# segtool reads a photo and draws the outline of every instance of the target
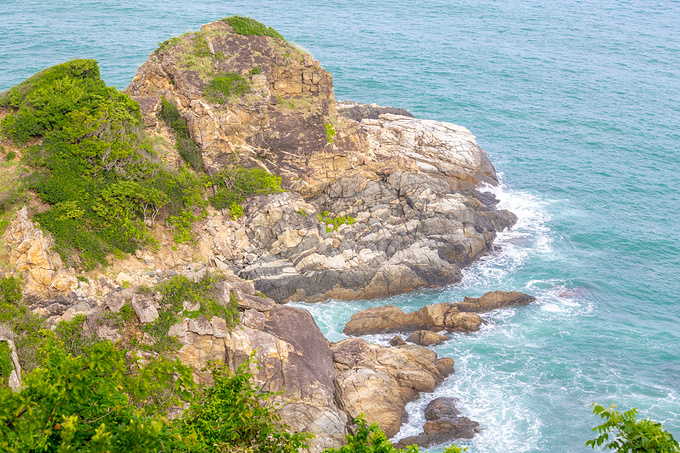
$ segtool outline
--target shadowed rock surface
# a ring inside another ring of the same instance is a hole
[[[395,444],[395,448],[404,448],[409,445],[418,445],[425,448],[450,442],[457,439],[471,439],[476,434],[480,432],[479,423],[461,415],[461,413],[455,406],[457,399],[453,398],[442,397],[432,400],[425,409],[425,417],[427,421],[423,427],[423,432],[417,436],[410,436],[402,439]]]

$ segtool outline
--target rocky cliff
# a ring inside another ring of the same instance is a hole
[[[180,342],[174,354],[195,369],[195,379],[207,383],[203,368],[209,360],[221,360],[234,368],[253,353],[261,367],[252,371],[265,391],[279,392],[282,416],[292,429],[316,433],[312,452],[342,445],[349,421],[361,413],[394,436],[406,415],[404,404],[431,390],[453,371],[453,358],[440,358],[429,349],[414,345],[378,346],[355,337],[329,345],[307,311],[279,304],[288,301],[320,302],[331,298],[348,300],[383,297],[423,287],[447,285],[461,280],[461,269],[487,252],[498,232],[513,226],[515,215],[496,208],[497,201],[481,187],[498,184],[493,166],[468,129],[447,123],[416,119],[403,109],[334,101],[332,76],[307,52],[277,37],[241,35],[223,20],[163,43],[140,68],[126,91],[140,105],[146,135],[154,139],[163,165],[173,169],[186,164],[173,147],[180,137],[159,117],[165,100],[176,107],[208,175],[236,167],[259,168],[281,176],[285,191],[246,199],[242,216],[209,207],[191,227],[192,241],[178,244],[164,222],[148,222],[155,245],[139,248],[134,255],[111,257],[110,267],[88,270],[68,268],[52,248],[53,240],[31,218],[41,208],[37,202],[16,212],[4,231],[0,271],[24,276],[26,299],[33,311],[47,318],[47,326],[85,314],[85,334],[121,342],[143,356],[156,342],[143,327],[154,324],[168,304],[156,287],[180,275],[192,282],[219,274],[215,298],[222,307],[236,299],[241,318],[233,329],[219,316],[184,317],[171,326],[166,334]],[[482,321],[477,313],[491,308],[486,299],[423,309],[428,313],[408,314],[388,308],[358,315],[346,329],[349,334],[419,330],[475,330]],[[109,322],[126,312],[132,314],[126,323]],[[176,313],[196,311],[189,302]],[[417,342],[430,345],[422,332]]]

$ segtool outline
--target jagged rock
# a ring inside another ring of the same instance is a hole
[[[370,308],[354,314],[343,330],[346,335],[358,335],[423,330],[438,331],[442,330],[467,332],[476,331],[484,321],[476,312],[484,313],[493,309],[516,305],[523,305],[535,301],[534,297],[518,292],[510,292],[496,291],[487,293],[479,298],[465,298],[463,302],[431,304],[411,313],[405,313],[400,309],[391,305]]]
[[[336,106],[339,114],[343,116],[359,122],[364,119],[379,119],[380,115],[385,114],[393,114],[413,118],[413,115],[408,110],[401,108],[379,106],[378,104],[362,104],[349,100],[345,100],[343,101],[338,101]]]
[[[423,432],[417,436],[410,436],[400,440],[395,446],[397,448],[404,448],[409,445],[418,445],[426,448],[432,446],[450,442],[457,439],[472,439],[476,433],[480,432],[479,423],[461,415],[460,411],[455,406],[457,401],[455,398],[439,397],[429,403],[425,410],[425,414],[426,422],[423,428]]]
[[[407,344],[400,336],[396,335],[390,340],[389,344],[392,346],[402,346]]]
[[[404,346],[392,348],[371,344],[360,338],[344,340],[332,345],[333,359],[337,373],[336,377],[337,395],[340,406],[352,419],[363,413],[368,423],[377,422],[389,437],[393,436],[399,429],[406,415],[405,404],[415,399],[420,392],[432,392],[443,377],[436,366],[437,354],[429,349],[416,346]]]
[[[422,346],[430,346],[439,344],[450,339],[449,337],[433,332],[424,330],[420,330],[411,334],[406,340],[406,341]]]
[[[137,296],[132,298],[131,304],[139,320],[142,324],[154,322],[159,316],[158,312],[154,304],[149,298],[145,298]]]
[[[16,216],[9,224],[2,237],[9,251],[9,263],[19,271],[23,271],[25,279],[24,295],[31,300],[38,300],[54,298],[65,295],[70,291],[76,288],[78,283],[73,270],[65,268],[60,256],[52,251],[53,241],[51,236],[47,235],[30,220],[28,209],[25,205],[18,212]]]

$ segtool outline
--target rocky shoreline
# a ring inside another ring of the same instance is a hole
[[[268,37],[237,35],[225,21],[204,25],[200,31],[158,49],[141,68],[125,92],[140,104],[147,135],[158,138],[160,156],[170,167],[182,165],[171,128],[157,119],[163,99],[177,107],[210,175],[230,166],[258,167],[281,176],[285,192],[253,197],[244,206],[242,217],[236,218],[227,210],[206,209],[206,215],[192,226],[193,242],[177,245],[166,225],[153,226],[157,246],[114,261],[109,268],[84,273],[67,267],[53,248],[53,241],[31,218],[42,207],[36,202],[20,209],[4,231],[1,257],[25,281],[24,294],[31,310],[47,318],[49,326],[85,314],[87,334],[133,346],[132,341],[153,342],[140,328],[156,320],[165,301],[153,287],[179,275],[196,282],[208,275],[221,275],[216,291],[218,303],[225,306],[235,298],[240,314],[239,324],[230,330],[222,317],[183,318],[168,333],[181,343],[175,356],[195,370],[195,380],[209,384],[209,377],[201,371],[210,360],[220,360],[234,368],[253,354],[261,367],[251,370],[264,391],[278,392],[281,416],[293,430],[315,433],[311,453],[341,446],[352,420],[361,414],[393,437],[406,418],[405,404],[432,390],[454,371],[454,358],[440,357],[426,346],[449,340],[442,332],[475,332],[485,320],[478,313],[533,301],[532,297],[519,293],[490,292],[479,298],[427,306],[408,314],[390,305],[356,313],[343,331],[352,337],[330,345],[307,311],[289,306],[284,302],[373,299],[461,281],[461,269],[488,252],[498,232],[512,227],[517,217],[496,207],[498,201],[482,188],[498,184],[493,166],[468,129],[447,123],[416,119],[404,109],[335,101],[331,76],[311,55],[288,43]],[[423,436],[400,441],[429,445],[474,435],[479,425],[460,415],[452,401],[440,401],[430,410]],[[236,101],[221,105],[205,99],[206,66],[213,73],[238,73],[250,77],[251,92]],[[356,336],[377,333],[410,333],[406,341],[395,337],[391,347],[372,344]],[[104,321],[129,306],[136,316],[124,327]],[[186,57],[205,42],[199,61]]]

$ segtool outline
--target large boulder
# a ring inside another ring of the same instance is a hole
[[[448,373],[454,371],[445,367],[438,369],[438,358],[436,353],[429,349],[417,346],[385,347],[369,343],[359,337],[341,341],[331,346],[336,373],[337,396],[339,405],[352,419],[362,414],[369,423],[376,422],[385,432],[388,437],[395,436],[406,417],[405,404],[417,398],[420,392],[432,392]]]

